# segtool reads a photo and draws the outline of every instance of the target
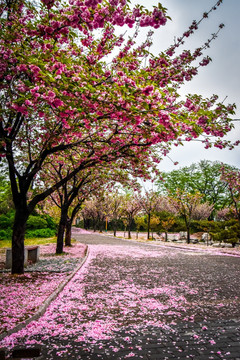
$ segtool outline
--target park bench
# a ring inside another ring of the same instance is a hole
[[[40,251],[40,247],[38,246],[32,246],[30,247],[26,247],[27,251],[27,261],[30,261],[32,263],[36,263],[39,259]]]
[[[24,248],[24,266],[27,266],[28,262],[35,263],[39,260],[40,251],[40,247],[38,246],[29,246]],[[6,251],[6,261],[5,268],[8,269],[12,267],[12,250],[11,248],[7,248]]]

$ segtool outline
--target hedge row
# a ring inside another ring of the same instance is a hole
[[[26,233],[25,238],[36,238],[38,237],[43,238],[53,237],[56,233],[56,224],[50,216],[46,215],[41,215],[35,214],[37,215],[30,215],[26,225]],[[9,213],[0,215],[0,240],[4,240],[11,239],[12,234],[12,230],[14,219],[14,212],[10,211]]]

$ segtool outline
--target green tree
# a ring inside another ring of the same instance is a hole
[[[207,202],[214,205],[213,210],[218,210],[230,204],[231,201],[227,184],[222,181],[221,176],[222,176],[221,169],[224,165],[222,163],[217,161],[213,162],[207,160],[203,160],[196,164],[193,164],[188,167],[184,167],[178,170],[174,170],[168,173],[161,174],[164,179],[157,182],[160,191],[167,194],[170,190],[170,194],[176,194],[178,188],[179,189],[190,194],[200,193],[202,197],[202,202]],[[210,216],[213,217],[214,213]]]
[[[229,193],[236,217],[240,225],[240,170],[235,168],[235,169],[229,166],[223,166],[222,169],[222,174],[221,178],[222,182],[226,185],[229,192]]]

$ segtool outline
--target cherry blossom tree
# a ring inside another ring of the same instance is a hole
[[[146,224],[145,219],[146,217],[143,215],[140,214],[134,217],[134,221],[136,226],[136,237],[138,240],[138,234],[140,230],[141,227],[146,228]]]
[[[176,53],[182,44],[198,27],[205,16],[198,22],[193,22],[184,34],[165,52],[156,56],[150,55],[151,31],[141,45],[136,44],[137,35],[142,27],[158,28],[167,22],[166,10],[160,4],[150,12],[140,6],[130,7],[130,2],[125,0],[85,0],[87,1],[72,0],[68,2],[43,0],[36,5],[29,1],[2,0],[0,7],[0,68],[1,88],[0,155],[7,161],[15,212],[12,241],[12,273],[20,274],[24,272],[24,244],[25,224],[36,205],[70,180],[80,171],[91,168],[100,163],[110,163],[117,160],[122,167],[137,167],[140,177],[142,173],[141,164],[160,160],[162,155],[166,155],[172,144],[181,145],[184,140],[194,140],[202,134],[218,137],[214,145],[221,148],[226,145],[220,138],[232,128],[230,116],[234,111],[234,106],[218,103],[217,95],[205,100],[199,95],[189,95],[185,100],[179,100],[177,89],[186,81],[190,81],[197,73],[199,66],[206,66],[211,59],[202,57],[203,52],[217,35],[215,34],[201,47],[192,52],[185,50]],[[61,180],[30,197],[29,193],[48,159],[62,153],[79,155],[78,165]],[[115,34],[115,26],[135,27],[134,35],[128,38]],[[221,4],[222,0],[218,0],[208,14],[214,10]],[[150,150],[151,146],[158,147],[158,155]],[[207,137],[203,142],[208,148],[211,144]],[[114,49],[118,50],[115,56]]]
[[[177,211],[175,207],[172,205],[170,200],[168,196],[165,196],[159,195],[157,201],[156,209],[159,220],[159,225],[160,229],[164,231],[165,235],[165,241],[169,240],[168,239],[168,232],[169,230],[175,222],[175,216],[177,215]]]
[[[91,199],[86,201],[81,212],[82,216],[86,219],[91,219],[93,223],[94,231],[95,232],[98,226],[99,232],[102,232],[106,219],[109,215],[110,211],[109,207],[109,203],[106,199],[104,190],[102,190],[99,194]]]
[[[64,233],[65,235],[65,245],[70,246],[71,244],[71,225],[74,217],[81,205],[85,199],[85,192],[87,192],[87,187],[93,182],[93,177],[91,171],[84,172],[77,174],[70,180],[61,187],[57,189],[57,191],[50,195],[53,203],[60,209],[60,218],[58,227],[56,253],[60,255],[63,251]],[[53,166],[48,171],[51,172],[51,177],[54,183],[61,180],[64,176],[63,164],[58,164],[57,167]],[[73,208],[71,214],[69,214],[69,210],[75,199],[77,199],[77,202]],[[47,176],[48,183],[51,179]]]
[[[178,189],[174,195],[170,195],[169,198],[170,202],[175,209],[179,215],[183,217],[186,226],[187,234],[187,243],[190,244],[190,226],[193,219],[199,220],[208,218],[211,213],[213,206],[209,204],[205,203],[201,203],[202,197],[200,193],[190,193],[184,192]]]
[[[84,220],[84,227],[88,229],[90,227],[86,224],[89,224],[89,220],[91,220],[93,225],[94,232],[96,231],[97,219],[97,213],[95,203],[95,199],[90,199],[85,201],[81,210],[80,213]]]
[[[117,182],[126,184],[130,181],[129,176],[129,172],[113,166],[113,169],[105,165],[98,164],[94,169],[90,168],[79,172],[70,180],[54,192],[51,196],[53,202],[60,208],[61,214],[58,229],[56,254],[60,254],[63,250],[63,244],[64,232],[65,234],[65,245],[71,245],[71,226],[74,218],[80,209],[83,202],[91,197],[95,197],[97,201],[95,204],[99,220],[101,217],[101,206],[111,212],[111,208],[112,202],[107,194],[111,193],[114,186]],[[71,170],[75,166],[76,158],[75,158],[70,161],[70,159],[64,159],[64,162],[59,160],[57,164],[51,163],[48,164],[48,172],[45,171],[45,183],[49,184],[49,182],[55,183],[62,180]],[[117,211],[115,202],[115,213]],[[100,197],[99,194],[103,194]]]
[[[137,196],[133,195],[134,194],[127,193],[124,198],[122,206],[122,215],[125,220],[125,223],[128,230],[128,238],[131,239],[131,229],[134,219],[138,213],[141,209],[141,205]]]
[[[117,228],[118,221],[121,219],[122,213],[123,195],[117,190],[111,193],[108,198],[110,213],[109,212],[110,219],[113,225],[114,236],[116,236]]]
[[[147,239],[150,239],[151,219],[151,217],[154,211],[156,211],[158,202],[158,195],[155,191],[151,190],[145,190],[143,194],[138,196],[138,200],[142,210],[147,216]]]
[[[220,210],[216,213],[216,218],[217,220],[221,220],[225,221],[235,218],[237,218],[236,212],[234,207],[232,206],[228,207],[226,207]]]

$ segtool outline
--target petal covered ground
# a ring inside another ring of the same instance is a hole
[[[19,323],[25,320],[36,313],[36,312],[43,303],[58,287],[69,275],[73,271],[80,259],[84,257],[86,246],[81,244],[76,244],[72,247],[64,248],[64,255],[58,256],[54,255],[56,246],[55,244],[41,246],[40,251],[41,256],[39,262],[28,267],[25,271],[25,275],[15,276],[11,275],[10,272],[0,273],[0,315],[0,334],[13,328]]]
[[[74,345],[81,343],[83,347],[90,350],[94,344],[103,342],[117,337],[124,330],[124,341],[131,342],[132,333],[146,330],[151,327],[172,330],[180,323],[200,323],[202,332],[207,329],[207,321],[220,319],[240,318],[239,307],[240,303],[239,292],[239,268],[240,258],[227,256],[213,252],[205,252],[200,249],[196,251],[155,246],[137,245],[127,241],[123,245],[113,244],[89,245],[90,253],[87,261],[81,270],[77,273],[38,321],[34,321],[17,333],[5,338],[0,345],[11,347],[16,344],[42,344],[48,348],[48,360],[54,351],[56,358],[63,358]],[[201,340],[201,334],[192,335],[195,341]],[[214,345],[214,338],[207,339]],[[116,354],[120,348],[114,347]]]

